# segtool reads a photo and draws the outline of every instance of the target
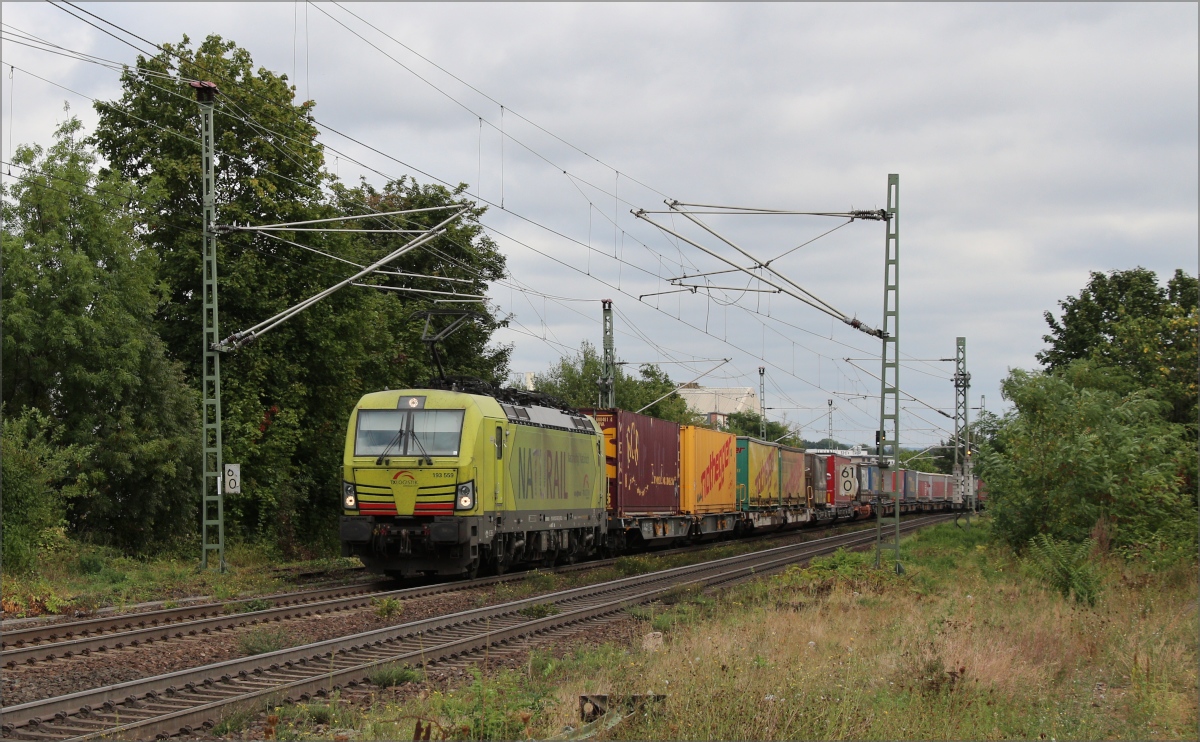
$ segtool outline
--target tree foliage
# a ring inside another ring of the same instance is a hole
[[[470,210],[439,238],[393,262],[387,274],[364,281],[399,288],[481,295],[488,281],[504,276],[504,258],[478,224],[483,211],[461,197],[465,186],[453,189],[400,179],[377,188],[365,183],[349,188],[328,174],[312,117],[313,101],[298,102],[286,77],[255,66],[247,51],[212,35],[193,48],[187,37],[123,73],[121,98],[97,105],[100,121],[93,139],[114,172],[134,182],[143,193],[141,242],[159,262],[158,275],[165,297],[154,316],[154,328],[194,381],[201,365],[201,233],[199,112],[187,80],[211,80],[219,87],[215,114],[217,223],[246,225],[279,223],[418,208],[467,206]],[[317,304],[249,346],[221,358],[225,460],[243,464],[243,494],[226,497],[232,534],[275,536],[287,551],[335,538],[338,479],[347,416],[362,393],[397,386],[424,386],[432,373],[418,312],[432,307],[436,294],[348,287]],[[218,250],[221,336],[254,326],[356,272],[347,262],[363,266],[394,250],[412,235],[296,232],[275,233],[280,240],[242,231],[221,237]],[[493,382],[506,377],[509,349],[488,345],[497,320],[480,304],[480,320],[451,337],[443,350],[451,374],[477,376]],[[380,229],[427,229],[453,213],[445,210],[354,222],[353,226]],[[442,282],[403,273],[457,279]],[[197,481],[188,487],[200,497]]]
[[[1180,522],[1194,522],[1195,499],[1186,495],[1187,461],[1195,456],[1180,427],[1163,419],[1162,404],[1141,390],[1126,395],[1075,384],[1086,370],[1074,365],[1063,375],[1014,370],[1002,384],[1003,395],[1015,405],[997,434],[996,445],[983,448],[981,473],[988,485],[997,533],[1019,549],[1039,534],[1077,542],[1089,537],[1098,526],[1115,546],[1135,551],[1173,541]]]
[[[85,466],[93,448],[62,444],[62,431],[51,418],[36,410],[26,409],[17,416],[6,415],[0,440],[0,463],[3,486],[3,568],[10,573],[20,573],[32,570],[40,552],[60,545],[64,539],[70,502],[86,489]]]
[[[1015,406],[1003,418],[981,418],[976,436],[983,444],[979,470],[989,486],[997,533],[1020,549],[1036,536],[1078,543],[1094,536],[1098,548],[1116,547],[1128,554],[1194,553],[1197,479],[1196,434],[1197,402],[1197,279],[1178,270],[1163,288],[1154,273],[1140,267],[1130,271],[1094,272],[1080,295],[1060,301],[1061,319],[1046,312],[1049,348],[1037,355],[1045,372],[1012,371],[1002,385],[1003,396]]]
[[[673,391],[677,385],[656,365],[645,364],[640,367],[637,377],[628,374],[621,365],[617,367],[615,385],[616,404],[618,408],[635,412],[649,405],[641,414],[684,424],[697,424],[698,416],[691,412],[682,397]],[[544,374],[535,375],[534,384],[538,391],[548,393],[575,407],[590,408],[599,406],[599,380],[602,372],[603,360],[594,345],[584,340],[578,353],[571,357],[563,357]]]
[[[1063,314],[1060,320],[1047,311],[1044,316],[1052,332],[1042,338],[1051,346],[1036,355],[1048,372],[1065,371],[1074,361],[1089,360],[1099,372],[1096,382],[1126,393],[1140,388],[1169,405],[1163,411],[1170,421],[1194,426],[1197,418],[1197,311],[1198,279],[1177,269],[1165,287],[1159,285],[1156,273],[1140,267],[1126,271],[1092,272],[1087,286],[1076,296],[1058,302]]]
[[[752,410],[745,410],[732,413],[727,418],[726,432],[762,439],[762,416]],[[800,438],[791,429],[780,422],[768,420],[765,440],[778,442],[783,445],[801,448],[805,446],[805,441]]]
[[[79,138],[80,123],[72,117],[59,130],[51,148],[21,147],[14,158],[26,174],[5,202],[4,263],[4,412],[12,416],[33,409],[54,423],[56,442],[90,450],[85,467],[86,492],[73,500],[71,515],[76,531],[138,552],[194,528],[195,501],[178,494],[193,489],[199,458],[196,399],[149,322],[161,302],[154,253],[142,250],[134,237],[136,190],[116,173],[98,179],[93,171],[96,159]]]

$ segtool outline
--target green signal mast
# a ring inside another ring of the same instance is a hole
[[[210,552],[216,552],[216,560],[222,573],[226,568],[224,553],[224,521],[222,479],[223,470],[221,416],[220,355],[215,348],[219,340],[218,311],[217,238],[215,218],[215,173],[214,104],[218,90],[214,82],[190,82],[194,89],[201,114],[202,142],[203,256],[202,272],[203,284],[203,362],[201,378],[202,392],[202,457],[201,480],[202,508],[202,569],[208,569]]]
[[[966,337],[958,337],[956,341],[955,372],[953,378],[955,389],[955,463],[954,467],[955,479],[958,490],[956,499],[966,503],[970,507],[967,511],[967,523],[970,524],[970,518],[975,512],[975,493],[970,445],[969,420],[969,392],[971,375],[966,368]]]
[[[221,570],[225,571],[223,489],[233,494],[240,491],[240,467],[230,464],[226,473],[222,458],[220,355],[243,347],[334,293],[350,285],[399,291],[407,289],[356,282],[372,276],[389,263],[445,234],[451,224],[469,211],[469,206],[461,203],[266,225],[217,225],[215,221],[215,172],[214,111],[217,86],[210,82],[190,82],[195,92],[201,115],[202,139],[203,255],[203,291],[202,442],[201,492],[202,496],[202,569],[208,568],[210,552],[216,551]],[[350,231],[412,236],[410,240],[370,265],[350,264],[360,268],[358,272],[251,327],[221,339],[219,334],[218,309],[217,235],[227,233],[264,233],[302,226],[309,232],[345,231],[329,223],[447,211],[452,213],[432,227],[409,229],[393,227],[349,230]],[[449,295],[477,300],[477,295],[450,293]]]
[[[879,505],[877,509],[877,529],[875,565],[879,568],[883,564],[882,550],[893,550],[894,568],[897,573],[904,573],[900,557],[900,516],[901,504],[896,486],[903,488],[903,481],[892,487],[892,478],[882,475],[891,466],[888,461],[889,454],[893,465],[899,465],[900,413],[899,386],[899,174],[888,174],[886,220],[884,293],[884,311],[882,329],[880,420],[877,436],[877,452],[881,475]],[[886,518],[883,514],[885,495],[891,489],[892,512]]]

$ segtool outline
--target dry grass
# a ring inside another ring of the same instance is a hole
[[[1009,550],[989,543],[986,522],[969,533],[944,525],[905,541],[906,576],[870,569],[864,556],[839,554],[804,570],[796,568],[715,595],[684,593],[631,612],[636,618],[626,639],[557,656],[536,652],[522,670],[504,670],[445,689],[420,683],[407,699],[383,704],[361,716],[356,739],[409,738],[414,718],[432,720],[454,737],[471,739],[570,738],[579,732],[578,696],[587,693],[666,693],[666,703],[592,735],[589,739],[1191,739],[1197,738],[1197,566],[1193,561],[1156,574],[1116,561],[1104,561],[1105,589],[1094,609],[1071,602],[1036,582]],[[286,729],[291,738],[321,738],[319,728],[297,724]],[[643,634],[662,630],[666,642],[656,651],[643,650]]]
[[[1197,677],[1196,565],[1178,565],[1173,573],[1132,577],[1125,565],[1109,564],[1106,595],[1094,610],[1081,607],[1028,581],[1009,551],[985,543],[983,529],[967,535],[947,526],[907,542],[908,575],[888,578],[853,564],[833,570],[795,570],[725,594],[704,621],[679,623],[667,631],[666,648],[653,655],[634,650],[622,664],[596,668],[587,675],[562,678],[553,715],[543,721],[547,730],[573,725],[573,701],[580,693],[667,693],[671,697],[661,713],[633,719],[609,733],[616,738],[683,739],[822,739],[1195,738]]]

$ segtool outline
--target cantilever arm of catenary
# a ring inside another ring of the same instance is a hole
[[[768,278],[753,273],[751,269],[741,266],[691,239],[671,229],[648,218],[644,210],[631,210],[632,214],[665,232],[695,247],[725,263],[810,306],[837,319],[854,328],[876,337],[884,338],[885,334],[880,330],[872,328],[862,322],[843,313],[803,289],[797,287],[802,294],[780,285]],[[685,215],[687,212],[675,212]]]
[[[225,352],[237,349],[249,343],[305,309],[344,287],[349,285],[408,252],[432,240],[446,231],[446,226],[469,210],[464,207],[423,234],[352,276],[274,316],[248,329],[236,333],[213,345],[214,350]]]
[[[224,231],[284,230],[291,228],[306,225],[374,218],[460,208],[461,204],[403,210],[327,218],[286,223],[282,223],[254,226],[241,226],[235,225],[219,228]],[[403,230],[385,230],[389,231],[405,231]]]
[[[755,267],[762,268],[769,271],[779,279],[809,298],[827,313],[853,325],[846,315],[818,296],[793,281],[785,275],[774,269],[728,238],[722,235],[688,211],[678,209],[678,212],[709,233],[734,249],[753,262]],[[673,209],[676,203],[671,202]]]

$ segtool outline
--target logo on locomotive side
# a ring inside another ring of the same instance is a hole
[[[567,472],[567,453],[562,451],[522,448],[517,449],[517,477],[516,498],[521,499],[569,499]]]

